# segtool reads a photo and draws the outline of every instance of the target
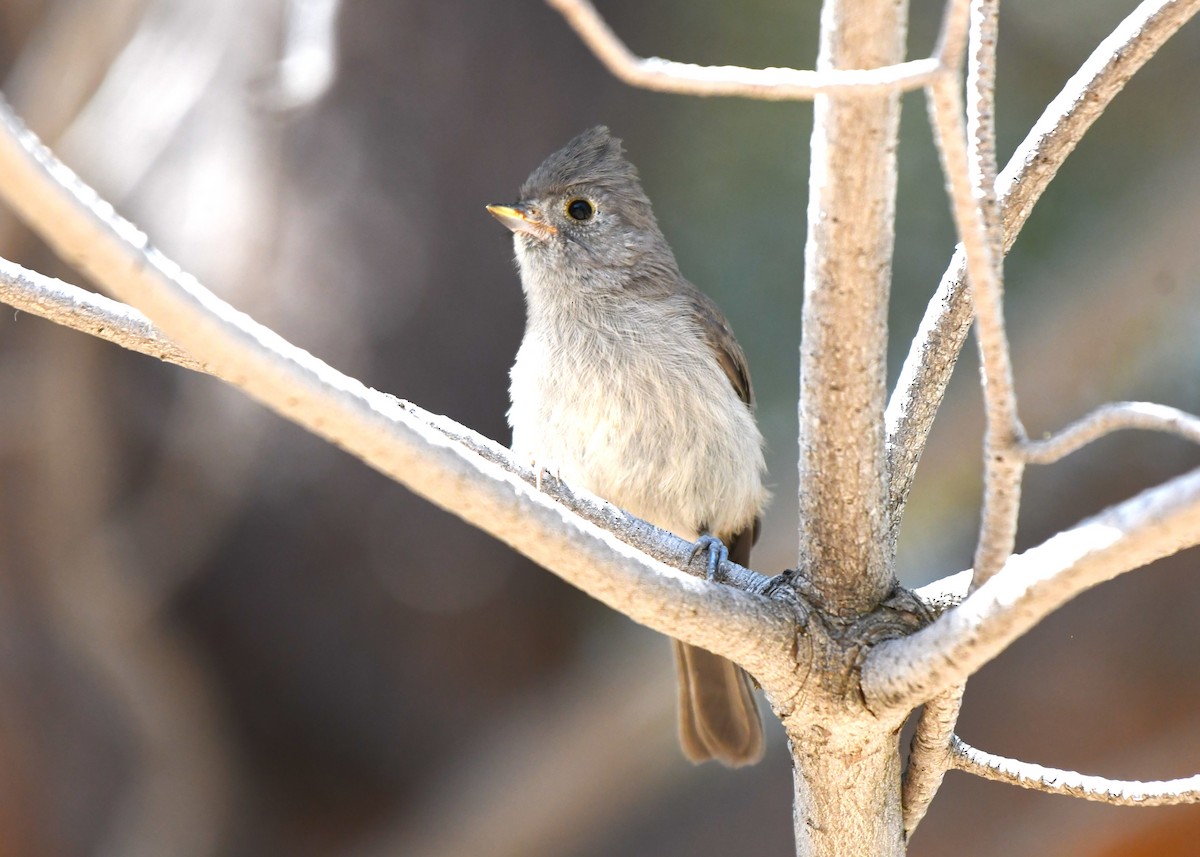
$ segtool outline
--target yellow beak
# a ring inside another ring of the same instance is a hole
[[[528,208],[519,203],[511,205],[494,204],[486,206],[487,211],[508,228],[515,233],[524,233],[541,239],[557,233],[556,227],[546,223],[530,212]]]

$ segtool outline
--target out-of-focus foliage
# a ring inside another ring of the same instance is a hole
[[[765,764],[746,772],[689,768],[675,749],[668,647],[342,454],[217,385],[17,314],[0,315],[0,805],[0,854],[537,855],[790,853],[790,774],[779,734]],[[506,374],[523,326],[509,239],[481,207],[511,198],[529,170],[574,133],[602,121],[624,138],[686,274],[725,307],[753,367],[776,497],[754,565],[769,573],[794,558],[795,399],[811,106],[680,98],[631,90],[608,77],[556,15],[538,1],[348,3],[339,15],[335,82],[318,102],[280,112],[276,77],[290,7],[281,0],[0,0],[0,81],[37,133],[187,269],[283,335],[370,383],[505,440]],[[1076,152],[1035,213],[1007,265],[1018,388],[1030,432],[1052,429],[1106,399],[1149,398],[1200,411],[1200,148],[1200,102],[1195,91],[1200,34],[1193,23],[1134,80]],[[1167,777],[1197,771],[1197,713],[1194,554],[1112,583],[1061,612],[972,682],[961,730],[985,748],[1114,776]],[[1121,811],[1017,792],[951,775],[912,849],[913,855],[1140,855],[1122,842],[1163,842],[1157,857],[1188,854],[1200,826],[1194,810]],[[811,66],[815,54],[816,2],[608,0],[600,9],[636,51],[698,62]],[[967,566],[979,494],[980,408],[970,353],[939,421],[905,523],[900,564],[908,584]],[[1099,39],[1133,6],[1132,0],[1011,1],[1002,18],[999,111],[1002,159]],[[954,243],[920,93],[905,96],[894,286],[893,376]],[[1023,545],[1198,461],[1196,451],[1163,437],[1116,437],[1028,479]],[[0,255],[77,280],[2,211]],[[942,3],[915,3],[911,55],[930,49]]]

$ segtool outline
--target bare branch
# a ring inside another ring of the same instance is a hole
[[[1126,781],[1086,775],[1073,771],[1045,767],[980,751],[954,736],[951,746],[953,768],[991,780],[1047,793],[1065,795],[1120,806],[1157,806],[1200,803],[1200,775],[1167,781]]]
[[[996,191],[1003,218],[1005,253],[1012,246],[1038,200],[1078,142],[1126,84],[1172,35],[1200,10],[1200,0],[1144,0],[1094,51],[1042,113],[997,179]],[[972,320],[973,308],[966,282],[965,255],[957,251],[929,304],[904,364],[887,410],[889,461],[891,469],[890,502],[893,532],[896,530],[926,438]]]
[[[600,527],[577,517],[509,471],[488,461],[419,419],[393,398],[370,389],[333,369],[221,301],[149,244],[145,237],[45,150],[0,101],[0,195],[62,255],[119,296],[141,306],[163,332],[201,364],[277,412],[353,454],[420,495],[490,533],[613,608],[650,627],[731,658],[762,678],[773,670],[771,655],[790,650],[795,634],[795,619],[787,608],[764,597],[696,579],[638,552]]]
[[[1086,445],[1108,434],[1121,430],[1137,429],[1172,433],[1195,443],[1200,443],[1200,418],[1172,407],[1144,402],[1121,402],[1104,405],[1054,435],[1041,440],[1027,440],[1020,449],[1027,463],[1046,464],[1056,462]]]
[[[122,303],[24,268],[6,259],[0,258],[0,302],[25,312],[105,340],[126,349],[144,354],[194,371],[209,373],[205,367],[168,339],[141,313]]]
[[[984,492],[980,531],[975,554],[973,587],[978,587],[999,570],[1014,548],[1019,510],[1023,462],[1014,449],[1025,437],[1019,420],[1003,308],[1003,239],[996,199],[995,104],[996,47],[999,0],[972,0],[967,87],[967,166],[977,215],[959,224],[975,308],[975,330],[979,348],[986,419],[984,446]]]
[[[961,603],[969,593],[973,570],[967,569],[932,582],[915,590],[914,594],[920,599],[934,616],[938,616]]]
[[[973,320],[973,305],[966,284],[966,258],[960,246],[928,304],[900,372],[885,413],[889,470],[889,523],[891,540],[897,538],[904,508],[907,502],[915,473],[936,414]]]
[[[959,686],[935,697],[925,704],[912,739],[909,760],[902,786],[902,801],[905,836],[910,837],[925,815],[948,770],[953,766],[950,744],[961,707],[965,686]]]
[[[233,383],[233,378],[224,376],[193,358],[168,339],[139,311],[119,302],[29,270],[0,257],[0,302],[159,360]],[[585,492],[575,493],[566,483],[546,473],[539,475],[515,462],[507,448],[447,418],[429,412],[409,402],[388,396],[389,400],[415,418],[530,485],[540,485],[541,491],[578,515],[617,536],[622,541],[675,568],[698,577],[706,576],[706,557],[692,558],[693,545]],[[763,593],[772,579],[725,560],[718,566],[716,580],[744,591]]]
[[[823,69],[818,71],[783,68],[756,69],[734,66],[704,66],[661,59],[638,57],[620,40],[588,0],[547,0],[548,4],[560,12],[585,43],[615,77],[633,86],[652,90],[700,96],[737,96],[765,100],[810,100],[822,93],[865,95],[920,89],[930,83],[942,72],[939,57],[897,63],[870,69]]]
[[[907,637],[881,643],[866,657],[862,672],[862,691],[873,711],[914,706],[961,683],[1056,608],[1088,588],[1200,542],[1200,468],[1149,490],[1110,508],[1022,554],[1010,557],[1002,570],[927,627]]]
[[[946,10],[943,19],[935,54],[940,61],[943,71],[939,79],[958,78],[967,46],[969,22],[969,0],[947,0]]]
[[[805,262],[800,376],[801,396],[799,455],[800,565],[833,613],[850,616],[872,610],[894,586],[887,540],[885,451],[882,415],[886,394],[886,318],[893,243],[899,96],[893,93],[872,98],[843,99],[823,95],[815,104]],[[890,61],[904,51],[904,4],[887,4],[885,17],[869,4],[845,0],[825,5],[818,65],[823,69]]]

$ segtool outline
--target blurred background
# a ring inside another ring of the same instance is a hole
[[[403,857],[791,854],[790,770],[780,730],[772,728],[766,761],[751,771],[689,766],[675,746],[673,675],[667,643],[222,385],[9,310],[0,326],[0,857],[185,855]],[[509,235],[482,207],[511,200],[530,169],[577,132],[603,121],[624,139],[685,273],[725,308],[754,369],[775,497],[753,565],[767,574],[794,565],[797,360],[811,106],[678,97],[631,90],[608,76],[558,16],[538,0],[346,0],[0,0],[0,79],[4,93],[45,142],[187,270],[263,323],[360,380],[506,441],[507,374],[524,316]],[[1034,213],[1007,265],[1017,387],[1029,432],[1052,431],[1105,400],[1150,399],[1200,412],[1200,101],[1195,97],[1200,28],[1193,22],[1138,75],[1081,145]],[[972,680],[959,733],[993,752],[1115,777],[1170,778],[1200,771],[1200,598],[1195,550],[1103,586],[1061,610]],[[912,855],[1194,856],[1200,809],[1111,809],[951,775],[912,844]],[[599,9],[636,52],[697,62],[812,67],[816,47],[817,0],[600,0]],[[921,467],[901,539],[902,580],[912,586],[969,566],[980,491],[981,408],[970,344]],[[1002,163],[1048,101],[1135,0],[1010,0],[1002,13],[999,110]],[[1025,548],[1111,503],[1200,464],[1198,451],[1172,438],[1126,433],[1028,475],[1019,544]],[[955,242],[920,93],[904,102],[891,355],[893,378]],[[0,210],[0,256],[87,286],[6,213]],[[942,3],[913,0],[910,57],[929,54]]]

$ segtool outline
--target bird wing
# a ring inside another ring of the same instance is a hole
[[[747,405],[754,407],[754,396],[746,358],[723,314],[713,301],[696,289],[690,296],[691,308],[702,331],[706,341],[737,394]]]
[[[709,297],[693,287],[689,294],[690,305],[707,343],[737,394],[749,407],[754,408],[754,395],[746,358],[722,312]],[[761,531],[761,517],[756,517],[752,525],[745,530],[732,536],[728,542],[731,560],[748,568],[750,549],[757,541]]]

